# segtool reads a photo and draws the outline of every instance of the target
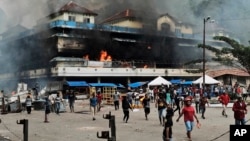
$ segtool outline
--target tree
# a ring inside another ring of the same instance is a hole
[[[227,66],[236,67],[241,69],[246,72],[250,74],[250,46],[245,46],[236,41],[236,40],[228,38],[229,37],[220,36],[216,36],[212,39],[223,41],[230,45],[232,47],[223,47],[220,49],[207,45],[205,45],[205,48],[215,53],[215,57],[212,58],[212,61],[213,60]],[[200,59],[198,60],[196,60],[186,63],[187,64],[201,62],[202,60]],[[203,48],[203,44],[199,44],[198,46],[199,48]]]

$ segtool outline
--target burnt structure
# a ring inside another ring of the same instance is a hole
[[[100,24],[95,24],[94,17],[99,15],[98,14],[79,5],[73,2],[69,2],[60,8],[60,10],[55,12],[40,20],[34,29],[28,30],[19,25],[9,30],[2,34],[2,39],[0,43],[1,47],[1,59],[0,64],[2,64],[1,73],[13,73],[18,81],[23,81],[33,78],[24,77],[24,71],[43,69],[46,71],[44,77],[51,78],[51,72],[50,68],[56,66],[56,64],[51,62],[52,59],[56,57],[63,57],[84,58],[87,60],[100,60],[100,52],[105,50],[112,59],[112,63],[111,67],[115,67],[116,62],[119,61],[133,62],[132,68],[136,62],[138,67],[143,68],[146,63],[147,67],[162,68],[178,68],[183,67],[183,63],[189,60],[201,58],[201,50],[194,47],[202,41],[191,33],[185,33],[181,30],[183,25],[177,24],[176,23],[174,31],[171,31],[171,23],[160,23],[162,28],[157,27],[157,19],[153,19],[152,22],[155,27],[152,27],[152,25],[142,24],[138,17],[133,13],[131,14],[129,9],[118,14],[119,16],[111,20],[105,20]],[[208,43],[219,46],[223,46],[222,42],[208,41]],[[123,21],[130,22],[127,27],[123,25]],[[173,17],[166,15],[175,21]],[[192,54],[190,54],[190,50],[192,50]],[[13,30],[17,28],[19,30]]]

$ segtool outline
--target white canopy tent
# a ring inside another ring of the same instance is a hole
[[[169,85],[167,86],[171,85],[171,82],[167,81],[167,80],[160,76],[158,76],[158,77],[148,83],[148,87],[151,86],[159,86],[163,84],[164,85]]]
[[[205,75],[205,84],[217,84],[221,83],[221,82],[207,75]],[[201,77],[194,81],[193,80],[193,84],[202,84],[203,82],[203,76],[201,76]]]

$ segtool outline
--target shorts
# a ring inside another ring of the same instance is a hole
[[[144,112],[148,114],[150,113],[150,108],[146,108],[148,107],[144,108]]]
[[[185,122],[186,130],[188,131],[192,131],[193,130],[194,122],[188,121]]]

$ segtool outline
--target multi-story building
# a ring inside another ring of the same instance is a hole
[[[199,77],[202,73],[190,73],[183,64],[188,61],[202,57],[202,49],[196,48],[197,44],[202,43],[201,39],[194,36],[192,25],[178,21],[173,17],[167,14],[160,15],[157,19],[152,19],[151,24],[147,24],[137,15],[135,10],[128,9],[105,19],[100,23],[95,23],[95,18],[98,14],[71,1],[63,6],[57,11],[38,21],[36,26],[31,30],[24,29],[22,26],[17,26],[18,32],[12,28],[1,34],[0,46],[1,46],[2,67],[0,76],[3,85],[7,82],[24,82],[28,83],[41,82],[49,80],[84,80],[88,82],[118,82],[127,83],[132,81],[145,80],[150,80],[157,76],[163,76],[167,78],[181,77],[190,79]],[[226,46],[225,42],[209,40],[205,43],[217,46]],[[196,66],[191,69],[200,69],[202,66]]]

